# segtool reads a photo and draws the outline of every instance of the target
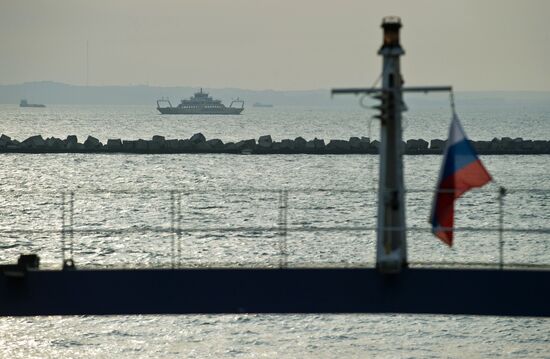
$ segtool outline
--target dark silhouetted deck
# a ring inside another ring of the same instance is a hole
[[[23,277],[4,274],[0,275],[0,316],[63,315],[186,314],[251,313],[405,313],[518,316],[549,317],[550,310],[550,271],[540,270],[446,269],[407,269],[398,275],[383,275],[373,268],[341,269],[190,269],[72,270],[60,271],[40,270],[23,272]]]

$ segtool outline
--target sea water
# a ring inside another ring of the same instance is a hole
[[[61,194],[74,192],[73,255],[78,267],[168,267],[174,259],[171,250],[172,196],[181,196],[181,218],[178,225],[184,228],[178,260],[185,266],[277,266],[281,257],[279,227],[279,189],[288,190],[287,233],[288,266],[372,266],[374,258],[378,156],[369,155],[227,155],[209,154],[139,155],[117,154],[1,154],[0,261],[13,263],[20,253],[39,253],[43,267],[59,268],[61,261]],[[0,319],[0,357],[62,357],[196,357],[442,357],[547,357],[550,350],[550,323],[548,319],[426,315],[184,315],[178,316],[40,317]],[[90,134],[104,141],[109,138],[135,139],[161,135],[171,138],[186,138],[197,132],[228,142],[271,134],[275,140],[297,137],[335,139],[363,136],[378,137],[377,122],[369,123],[367,111],[348,108],[247,108],[241,116],[163,116],[156,114],[153,107],[51,106],[45,109],[24,109],[4,104],[0,108],[0,132],[21,140],[34,134],[62,137],[75,133],[82,142]],[[457,233],[454,248],[448,248],[430,234],[427,220],[441,156],[405,156],[409,258],[411,262],[499,263],[498,247],[499,185],[508,188],[503,211],[505,229],[548,229],[550,221],[550,155],[531,156],[482,156],[482,160],[497,183],[467,193],[458,203],[456,225],[462,228],[483,228],[481,232],[466,230]],[[550,140],[550,105],[521,101],[459,107],[459,115],[470,138],[481,141],[503,136]],[[504,262],[519,264],[550,264],[550,242],[546,233],[504,232]],[[450,117],[448,107],[438,102],[406,113],[404,138],[445,139]]]

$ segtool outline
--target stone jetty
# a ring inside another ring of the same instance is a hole
[[[154,136],[149,140],[140,139],[134,140],[108,139],[105,144],[92,136],[88,136],[81,144],[76,135],[70,135],[63,139],[52,137],[44,138],[40,135],[32,136],[22,141],[17,140],[3,134],[0,137],[0,153],[126,153],[149,154],[190,153],[263,154],[378,154],[379,142],[365,137],[352,137],[347,140],[333,139],[327,141],[316,138],[308,140],[301,137],[279,141],[274,141],[270,135],[261,136],[257,139],[247,139],[235,142],[224,142],[219,139],[208,139],[200,132],[187,139],[167,139],[163,136]],[[488,141],[470,141],[479,154],[495,155],[514,154],[550,154],[550,141],[544,140],[525,140],[521,138],[502,137]],[[405,155],[416,155],[441,154],[445,146],[445,140],[435,139],[428,141],[421,139],[411,139],[402,143]]]

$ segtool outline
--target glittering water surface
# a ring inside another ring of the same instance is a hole
[[[277,265],[279,257],[277,229],[279,189],[288,189],[288,260],[290,265],[362,265],[374,262],[376,198],[377,157],[366,155],[326,156],[300,155],[247,156],[233,155],[167,155],[1,154],[0,261],[13,262],[21,252],[38,252],[43,266],[60,267],[61,192],[74,191],[74,255],[77,266],[169,266],[171,259],[171,190],[181,192],[182,249],[180,259],[184,265]],[[12,358],[103,357],[372,357],[547,357],[550,350],[550,321],[546,319],[413,315],[223,315],[214,316],[152,316],[0,318],[0,357]],[[45,136],[92,135],[101,138],[148,138],[155,134],[181,138],[199,132],[226,140],[250,138],[269,133],[276,139],[297,137],[344,138],[369,134],[366,116],[362,112],[296,108],[247,110],[246,115],[234,117],[168,117],[155,115],[150,108],[52,107],[43,111],[0,106],[0,132],[21,139],[39,133]],[[456,226],[494,228],[498,225],[497,186],[509,187],[504,214],[505,228],[549,228],[550,156],[483,156],[483,162],[498,183],[469,193],[458,202]],[[405,162],[408,226],[416,228],[408,233],[410,261],[422,262],[498,262],[497,232],[457,232],[455,248],[449,249],[429,234],[427,222],[433,188],[441,160],[440,156],[406,156]],[[489,139],[502,136],[550,139],[549,112],[542,107],[522,108],[521,104],[502,108],[464,108],[464,127],[473,139]],[[546,234],[505,233],[505,260],[510,263],[550,263],[550,242]],[[405,138],[444,138],[448,122],[448,109],[434,108],[410,113]],[[362,231],[333,230],[334,228],[365,227]],[[379,130],[373,125],[371,137]]]

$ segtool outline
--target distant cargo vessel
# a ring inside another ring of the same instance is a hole
[[[42,108],[47,107],[43,104],[37,104],[27,103],[29,102],[25,99],[24,99],[20,101],[20,107],[29,107]]]
[[[240,114],[244,109],[244,101],[237,98],[238,99],[232,101],[229,107],[228,107],[221,103],[221,100],[215,100],[206,93],[204,93],[201,87],[200,92],[195,93],[194,96],[186,100],[181,100],[180,104],[175,107],[173,107],[169,100],[163,98],[157,101],[157,110],[162,114],[210,114],[233,115]],[[161,103],[170,105],[166,107],[161,107]],[[233,107],[234,104],[240,104],[242,107]]]
[[[271,104],[266,104],[257,102],[253,104],[253,107],[255,107],[270,108],[274,106]]]

